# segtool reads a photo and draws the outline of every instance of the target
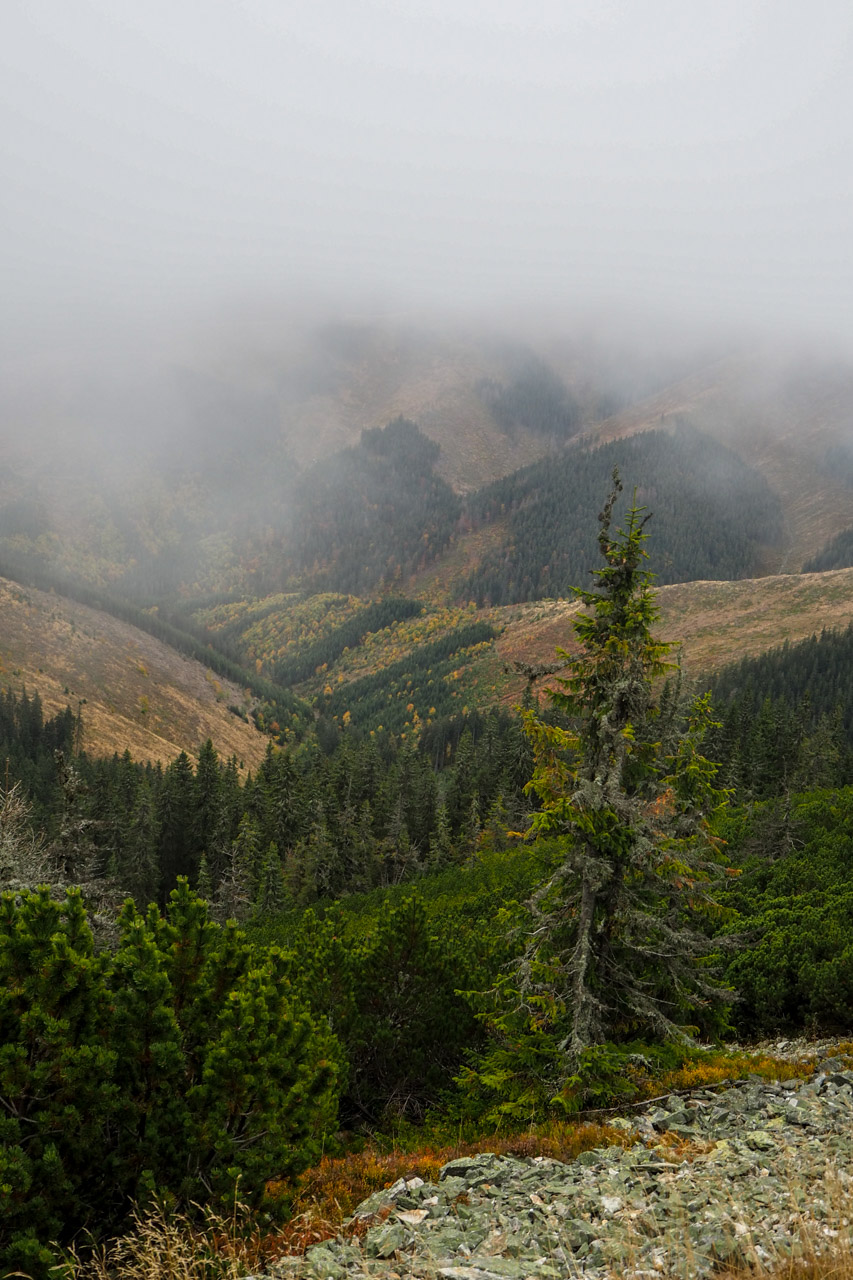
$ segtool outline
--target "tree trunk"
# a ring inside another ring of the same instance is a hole
[[[584,870],[576,943],[572,957],[572,969],[573,975],[571,1001],[572,1022],[571,1051],[573,1057],[579,1056],[591,1043],[592,998],[587,986],[587,976],[592,950],[592,933],[597,895],[589,870]]]

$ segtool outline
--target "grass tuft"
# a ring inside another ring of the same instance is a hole
[[[236,1280],[262,1269],[275,1255],[246,1207],[237,1202],[228,1218],[205,1209],[198,1223],[183,1213],[168,1212],[160,1206],[146,1213],[135,1210],[131,1229],[120,1237],[89,1249],[77,1245],[70,1251],[64,1263],[54,1269],[61,1280]]]

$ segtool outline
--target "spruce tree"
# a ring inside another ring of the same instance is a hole
[[[228,840],[221,768],[217,753],[209,737],[199,751],[194,783],[192,835],[196,856],[202,855],[206,860],[212,888],[211,893],[202,895],[210,900],[223,875]]]
[[[128,847],[124,857],[124,865],[120,872],[119,879],[123,889],[131,895],[139,908],[143,909],[150,903],[156,900],[159,875],[157,863],[157,833],[155,803],[151,788],[146,782],[139,789],[131,820]]]
[[[260,881],[255,903],[255,915],[259,918],[274,916],[282,912],[286,906],[287,898],[284,885],[281,860],[277,846],[273,841],[269,847],[261,869]]]
[[[199,865],[199,869],[197,879],[196,890],[198,897],[208,903],[212,903],[214,896],[214,889],[208,861],[206,853],[202,853]]]
[[[193,836],[195,789],[195,781],[192,765],[186,752],[182,751],[164,772],[162,782],[158,789],[157,824],[159,832],[158,855],[161,877],[160,893],[164,902],[179,876],[185,875],[192,881],[196,880],[201,849],[196,850]]]
[[[501,982],[493,1021],[499,1043],[480,1079],[505,1094],[519,1088],[519,1074],[539,1075],[539,1089],[521,1088],[526,1105],[545,1088],[561,1090],[596,1046],[641,1037],[687,1042],[698,1020],[708,1025],[728,994],[716,987],[703,961],[710,951],[701,916],[718,911],[711,892],[721,859],[707,817],[726,797],[714,785],[716,768],[699,753],[708,720],[707,698],[699,701],[678,727],[673,706],[662,719],[657,695],[671,649],[652,634],[657,611],[643,544],[648,516],[633,506],[623,530],[611,531],[613,510],[622,486],[614,469],[613,486],[600,518],[599,545],[604,561],[594,589],[577,591],[586,611],[575,623],[580,653],[557,652],[566,669],[547,696],[568,729],[528,709],[524,721],[534,749],[535,769],[528,788],[540,801],[528,834],[556,842],[560,862],[529,902],[528,942],[514,971]]]
[[[230,845],[222,878],[217,889],[213,911],[214,918],[220,923],[230,920],[240,924],[250,917],[254,897],[251,870],[251,865],[244,856],[246,851],[245,847],[239,839]]]
[[[447,804],[443,796],[439,798],[436,808],[435,828],[430,837],[428,863],[431,870],[443,869],[454,860],[454,852]]]

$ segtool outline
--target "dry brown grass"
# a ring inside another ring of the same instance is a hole
[[[292,1200],[297,1243],[310,1224],[315,1224],[329,1236],[334,1234],[360,1203],[377,1191],[389,1187],[400,1178],[420,1177],[426,1182],[435,1182],[443,1165],[454,1159],[486,1152],[517,1157],[544,1156],[568,1162],[584,1151],[607,1145],[629,1146],[634,1142],[634,1137],[604,1123],[591,1122],[576,1124],[556,1122],[533,1132],[501,1136],[496,1135],[442,1146],[425,1146],[415,1152],[382,1152],[374,1148],[340,1157],[328,1157],[302,1175],[295,1194],[284,1184],[270,1184],[269,1194]],[[289,1236],[285,1227],[281,1238]]]
[[[228,704],[243,705],[243,691],[141,631],[106,614],[62,597],[0,579],[0,686],[39,692],[48,714],[82,704],[83,746],[91,754],[106,755],[129,749],[135,760],[169,761],[183,749],[192,752],[210,736],[223,757],[235,756],[252,768],[262,759],[267,741],[254,727],[228,712]]]
[[[853,618],[853,568],[818,574],[782,575],[731,582],[696,582],[659,587],[657,594],[661,613],[660,636],[679,644],[688,673],[710,672],[738,658],[758,655],[770,648],[809,637],[823,628],[844,628]],[[477,659],[465,670],[468,681],[480,676],[485,688],[497,668],[512,667],[516,660],[531,664],[553,661],[557,646],[573,651],[574,641],[573,620],[579,606],[572,600],[548,600],[490,610],[489,615],[495,626],[504,629],[492,651]],[[501,684],[497,699],[511,705],[520,701],[525,681],[513,673]]]
[[[803,1258],[772,1261],[769,1265],[760,1263],[755,1267],[748,1267],[738,1270],[726,1270],[718,1273],[717,1280],[853,1280],[853,1260],[845,1248],[844,1254],[827,1258]]]
[[[713,1056],[658,1075],[642,1086],[645,1096],[652,1089],[660,1093],[698,1090],[719,1085],[749,1076],[756,1076],[766,1080],[806,1079],[812,1075],[816,1068],[816,1059],[811,1057],[796,1061],[783,1060],[766,1053],[754,1054],[743,1052],[734,1054]],[[845,1046],[839,1046],[839,1054],[845,1054]]]
[[[130,1230],[123,1236],[95,1248],[75,1247],[68,1256],[67,1266],[56,1268],[58,1274],[65,1273],[69,1280],[235,1280],[260,1270],[275,1257],[244,1207],[237,1202],[228,1218],[205,1211],[199,1223],[184,1214],[170,1214],[161,1209],[134,1214]]]

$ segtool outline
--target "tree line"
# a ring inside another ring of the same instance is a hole
[[[201,891],[221,917],[260,918],[283,909],[412,880],[449,863],[463,861],[485,847],[505,847],[505,829],[522,830],[537,802],[525,789],[533,765],[530,746],[517,715],[496,710],[434,717],[404,739],[387,713],[388,673],[366,679],[363,707],[374,697],[389,726],[377,734],[329,722],[333,731],[292,751],[272,747],[255,773],[242,780],[235,760],[221,760],[209,741],[194,760],[183,752],[167,766],[138,765],[128,754],[100,760],[79,752],[81,710],[45,717],[38,693],[0,694],[0,764],[7,789],[19,782],[33,808],[33,822],[52,843],[63,842],[62,859],[81,878],[122,886],[142,907],[150,900],[164,901],[180,875]],[[716,718],[707,732],[707,752],[720,766],[720,780],[737,798],[765,800],[809,787],[846,785],[853,777],[853,629],[818,636],[735,665],[719,674],[711,687]],[[405,698],[435,696],[423,674],[441,669],[437,651],[422,673],[400,664]],[[345,687],[330,698],[330,715],[353,703]],[[569,729],[572,717],[557,708],[548,713],[555,724]],[[455,661],[452,642],[438,641]],[[399,715],[413,716],[401,700]],[[676,694],[664,687],[663,704]]]
[[[840,631],[824,631],[798,642],[785,644],[760,655],[726,666],[709,683],[720,721],[711,746],[729,784],[744,794],[767,799],[784,791],[819,786],[845,785],[853,780],[853,624]]]
[[[22,786],[33,807],[33,825],[43,831],[54,863],[61,857],[69,883],[92,882],[131,895],[141,908],[153,900],[163,903],[181,875],[211,903],[217,918],[258,919],[282,910],[406,880],[470,856],[484,844],[505,844],[505,822],[522,823],[530,805],[523,794],[530,758],[518,720],[499,710],[437,721],[421,744],[388,735],[339,734],[329,755],[316,744],[290,752],[270,746],[258,769],[242,781],[236,760],[222,760],[209,740],[193,761],[185,751],[166,766],[135,763],[128,752],[105,759],[74,753],[78,720],[69,710],[45,720],[38,696],[7,691],[0,698],[0,740],[5,757],[6,787]],[[22,879],[10,864],[5,869],[7,882]]]

